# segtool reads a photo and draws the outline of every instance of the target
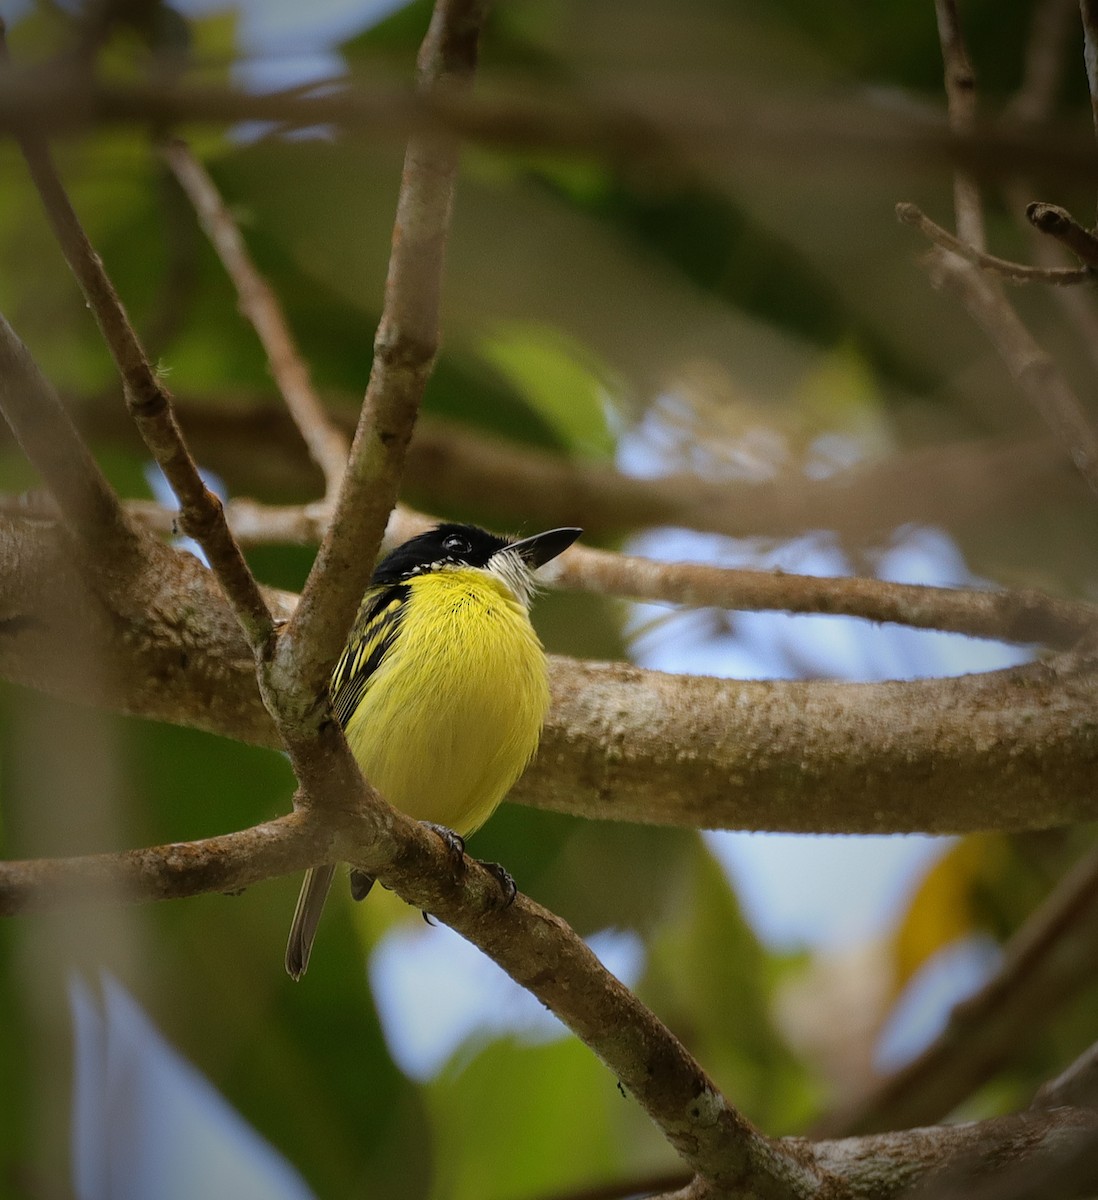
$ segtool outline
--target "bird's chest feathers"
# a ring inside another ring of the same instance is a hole
[[[472,570],[449,570],[426,575],[412,582],[413,600],[406,609],[399,646],[405,652],[425,661],[427,671],[441,685],[476,690],[485,676],[495,676],[497,689],[511,672],[527,670],[532,662],[540,667],[544,655],[524,609],[498,581]]]
[[[549,702],[545,655],[524,609],[503,585],[479,571],[452,570],[428,574],[411,580],[412,594],[405,606],[399,636],[370,681],[362,703],[347,726],[347,736],[368,777],[394,804],[415,816],[438,821],[464,832],[479,825],[514,781],[536,747]]]

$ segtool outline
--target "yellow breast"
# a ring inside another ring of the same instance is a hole
[[[366,777],[394,805],[417,819],[433,821],[468,835],[485,821],[520,775],[535,750],[549,704],[545,654],[525,610],[502,584],[479,571],[459,569],[428,573],[408,581],[412,593],[405,605],[400,634],[369,682],[361,703],[346,725],[347,740]]]

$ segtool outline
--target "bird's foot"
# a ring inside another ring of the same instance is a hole
[[[463,837],[447,827],[433,822],[423,821],[422,825],[436,834],[442,839],[451,856],[455,869],[464,865],[465,842]]]
[[[429,821],[422,821],[422,825],[436,834],[442,839],[450,855],[452,864],[456,874],[464,874],[465,868],[464,856],[465,852],[465,841],[459,834],[445,826]],[[421,914],[426,924],[433,926],[435,923],[430,914],[424,911]]]
[[[511,874],[499,863],[478,861],[480,866],[489,872],[498,882],[500,889],[500,899],[499,908],[505,909],[514,904],[518,893],[517,887]]]

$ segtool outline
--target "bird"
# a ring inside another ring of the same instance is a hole
[[[535,572],[570,546],[583,531],[575,527],[558,528],[513,541],[470,524],[442,523],[396,547],[377,565],[329,684],[330,704],[364,777],[397,809],[454,837],[456,848],[487,820],[533,757],[549,707],[548,663],[528,614],[536,587]],[[297,981],[305,972],[335,865],[310,868],[304,879],[291,926],[285,961],[287,972]],[[351,869],[352,897],[363,900],[374,882],[367,873]]]

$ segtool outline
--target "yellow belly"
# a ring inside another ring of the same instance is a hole
[[[536,748],[549,703],[545,654],[524,609],[504,586],[479,571],[456,570],[425,574],[410,581],[413,593],[405,610],[400,634],[370,680],[360,704],[347,724],[345,736],[366,777],[391,804],[419,820],[429,820],[468,835],[486,820],[522,772]]]

